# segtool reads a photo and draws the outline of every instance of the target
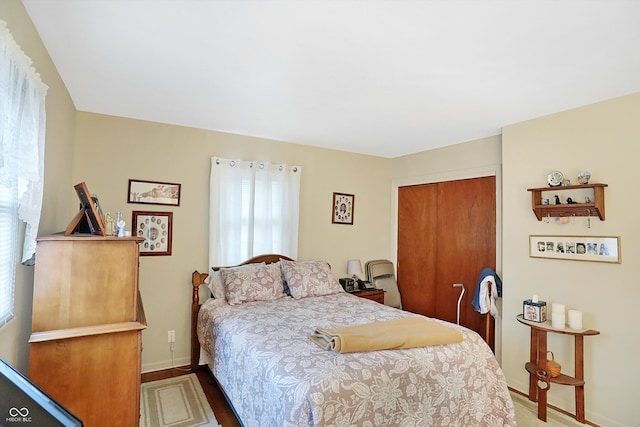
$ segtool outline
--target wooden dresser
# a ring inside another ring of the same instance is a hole
[[[30,359],[29,378],[89,426],[139,426],[141,365],[141,331],[147,327],[138,287],[139,244],[143,239],[134,237],[124,238],[83,235],[66,236],[59,234],[39,238],[37,244],[33,299],[32,333],[30,339]]]

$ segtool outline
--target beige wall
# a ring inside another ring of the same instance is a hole
[[[508,126],[503,129],[503,184],[504,224],[503,255],[504,291],[503,352],[502,365],[510,385],[526,392],[528,377],[523,366],[528,357],[529,330],[514,319],[522,310],[522,301],[536,294],[548,303],[559,302],[584,312],[584,327],[600,330],[601,335],[585,338],[586,418],[604,426],[636,426],[640,424],[640,366],[637,361],[640,350],[636,305],[640,298],[638,279],[640,275],[640,229],[637,212],[640,208],[633,172],[637,167],[640,138],[640,93]],[[566,225],[537,221],[531,209],[531,197],[526,188],[545,186],[548,172],[558,169],[574,182],[580,170],[590,170],[593,182],[605,183],[606,220],[591,219],[591,228],[587,228],[586,218],[579,218]],[[622,264],[537,259],[529,257],[527,237],[532,234],[605,236],[622,236]],[[573,373],[573,340],[567,336],[550,333],[548,347],[554,351],[555,358],[569,374]],[[572,387],[552,385],[549,395],[549,402],[568,410],[573,408]]]
[[[103,212],[121,210],[130,224],[132,210],[173,212],[173,244],[171,256],[140,257],[140,285],[149,326],[144,333],[143,370],[154,370],[171,366],[171,355],[166,339],[168,329],[176,331],[174,363],[187,364],[189,355],[190,280],[193,269],[207,271],[208,247],[208,193],[211,156],[250,159],[296,164],[302,167],[300,212],[299,259],[325,259],[331,264],[337,277],[346,276],[346,261],[351,258],[372,259],[388,257],[390,244],[388,231],[390,194],[389,177],[390,160],[386,159],[249,137],[80,112],[77,116],[76,148],[73,181],[86,181],[90,191],[99,196]],[[128,204],[126,196],[129,178],[182,184],[181,203],[179,207]],[[354,226],[331,224],[332,192],[355,194]]]
[[[71,184],[71,173],[73,161],[73,151],[75,108],[57,71],[20,1],[16,0],[1,0],[0,5],[0,20],[5,21],[16,42],[33,62],[34,67],[49,88],[46,99],[47,118],[45,156],[45,171],[43,205],[39,233],[46,234],[64,229],[69,220],[73,207],[71,194],[60,190],[68,188]],[[0,330],[0,357],[23,372],[28,372],[28,341],[31,329],[31,315],[33,280],[33,267],[18,265],[16,283],[15,306],[15,317],[10,323]]]

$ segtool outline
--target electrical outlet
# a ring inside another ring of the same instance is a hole
[[[175,330],[169,330],[168,333],[168,343],[172,343],[175,342]]]

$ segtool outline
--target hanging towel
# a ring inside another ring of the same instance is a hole
[[[500,278],[494,270],[490,268],[484,268],[479,276],[475,295],[472,303],[475,310],[482,314],[490,312],[493,317],[497,319],[498,311],[495,302],[498,297],[502,297],[502,283]],[[492,290],[491,295],[489,295],[489,283],[492,283]]]

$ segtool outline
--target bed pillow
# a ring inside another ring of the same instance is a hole
[[[339,284],[337,280],[333,277],[329,264],[324,261],[288,261],[281,258],[280,263],[284,279],[288,285],[292,297],[296,299],[313,296],[319,296],[345,292]]]
[[[225,289],[221,275],[221,271],[225,269],[240,268],[246,267],[243,264],[242,266],[217,268],[217,270],[211,270],[211,272],[205,281],[214,299],[221,299],[226,301]],[[260,263],[256,263],[251,265],[266,265],[265,261]]]
[[[227,301],[230,305],[236,305],[244,302],[257,301],[266,301],[278,299],[285,296],[280,267],[276,262],[272,264],[250,264],[234,268],[222,269],[220,273]]]
[[[213,269],[205,281],[210,291],[213,298],[225,300],[226,298],[221,276],[220,271],[222,270],[216,270],[215,272]]]

